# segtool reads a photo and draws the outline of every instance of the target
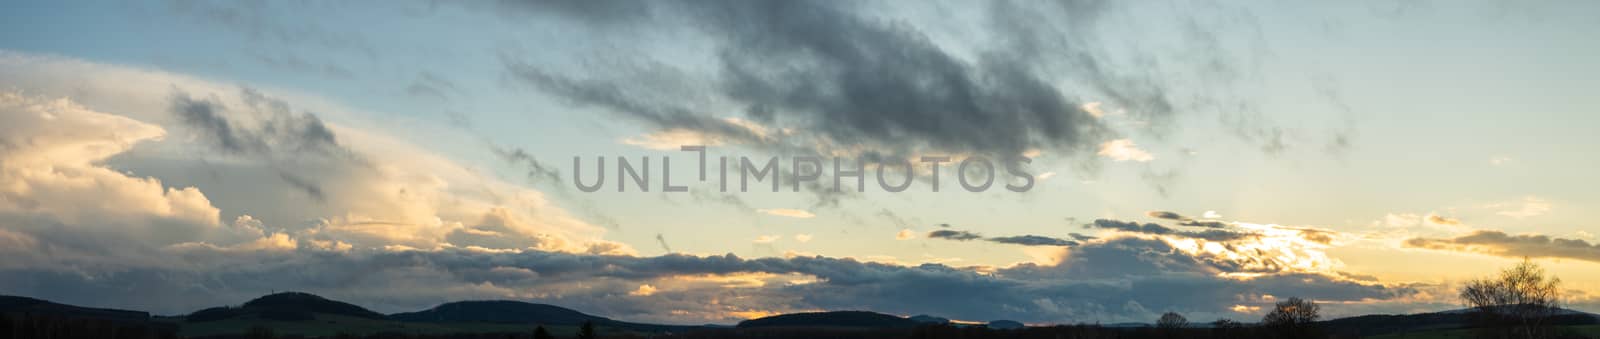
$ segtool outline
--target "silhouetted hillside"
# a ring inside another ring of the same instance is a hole
[[[32,298],[15,296],[0,296],[0,312],[17,313],[46,314],[82,318],[143,322],[149,320],[149,314],[145,312],[96,308],[91,308],[68,305]]]
[[[851,327],[874,328],[908,328],[920,325],[917,321],[892,315],[863,311],[836,311],[832,312],[797,313],[773,316],[742,321],[736,327],[741,328],[776,327]]]
[[[479,322],[502,323],[524,323],[558,325],[578,325],[585,321],[608,322],[607,318],[585,314],[577,311],[557,306],[513,301],[465,301],[447,303],[424,311],[401,313],[390,315],[393,320],[424,322]]]
[[[1471,310],[1463,309],[1449,311],[1403,315],[1367,315],[1336,319],[1320,322],[1321,325],[1332,333],[1353,336],[1366,336],[1405,332],[1464,328],[1469,327]],[[1570,310],[1563,310],[1547,321],[1548,324],[1559,326],[1600,324],[1600,319],[1596,315]]]
[[[950,320],[946,318],[933,316],[923,314],[925,315],[918,315],[910,317],[909,319],[916,322],[926,324],[946,324],[950,323]]]
[[[217,307],[200,310],[188,315],[186,320],[196,322],[213,321],[233,318],[246,315],[251,315],[266,319],[290,321],[313,320],[316,313],[339,315],[370,319],[386,319],[385,315],[352,304],[326,299],[312,294],[296,292],[285,292],[265,296],[249,301],[239,307]]]
[[[1027,326],[1019,322],[1010,320],[995,320],[987,323],[986,327],[993,329],[1021,329]]]
[[[0,338],[128,338],[132,339],[155,338],[174,338],[177,328],[174,324],[153,321],[147,312],[82,307],[62,304],[33,298],[10,296],[0,296]]]
[[[390,314],[390,319],[408,322],[465,322],[567,326],[577,326],[586,321],[591,321],[598,326],[648,332],[678,331],[697,327],[693,326],[659,325],[624,322],[587,314],[574,310],[553,305],[501,300],[499,301],[470,301],[446,303],[424,311]]]

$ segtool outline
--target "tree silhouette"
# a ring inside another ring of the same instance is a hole
[[[595,329],[592,321],[585,321],[581,325],[577,334],[577,339],[593,339],[597,338]]]
[[[1547,277],[1543,268],[1525,258],[1520,264],[1503,270],[1495,277],[1482,278],[1469,281],[1460,293],[1460,298],[1473,310],[1472,319],[1479,327],[1479,336],[1494,338],[1543,338],[1553,335],[1547,320],[1558,312],[1559,285],[1560,280],[1554,276]]]
[[[1296,297],[1292,297],[1287,300],[1276,303],[1274,309],[1263,318],[1262,324],[1277,331],[1282,336],[1294,338],[1315,337],[1315,322],[1319,317],[1320,306],[1314,302]]]
[[[533,339],[554,339],[553,335],[552,335],[542,326],[537,326],[533,333]]]
[[[1181,315],[1175,312],[1167,312],[1160,316],[1156,323],[1157,328],[1170,329],[1178,329],[1188,327],[1189,324],[1187,319]]]

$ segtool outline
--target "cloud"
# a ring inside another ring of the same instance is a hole
[[[117,223],[65,215],[30,215],[26,233],[35,237],[98,224],[107,227],[69,238],[90,248],[127,247],[87,245],[96,241],[115,242],[120,238],[147,239],[160,244],[199,242],[226,247],[282,232],[302,244],[336,244],[365,248],[396,246],[427,249],[453,246],[450,237],[479,246],[491,244],[526,246],[536,237],[539,249],[560,244],[562,252],[629,251],[625,246],[599,239],[606,231],[575,218],[548,202],[542,192],[497,180],[406,141],[367,129],[339,125],[323,120],[368,121],[359,112],[316,97],[287,92],[270,92],[163,72],[10,52],[0,52],[4,84],[42,95],[65,97],[98,114],[54,113],[69,118],[8,135],[22,136],[53,131],[85,118],[98,125],[78,126],[76,134],[61,134],[71,144],[88,145],[45,158],[58,174],[89,175],[104,185],[79,187],[88,190],[50,195],[38,190],[8,201],[47,201],[52,208],[74,206],[75,214],[98,213],[90,204],[40,200],[55,197],[111,202],[124,193],[156,192],[172,203],[153,209],[165,217],[140,216],[137,211],[157,200],[142,199],[145,203],[119,202],[103,216]],[[6,152],[6,166],[43,165],[19,157],[35,158],[31,152],[55,149],[41,146],[55,136],[40,134],[30,138],[41,147],[27,147],[28,152]],[[220,224],[219,219],[247,214],[263,224],[254,231]],[[480,223],[490,213],[507,216],[504,230]],[[139,227],[110,227],[130,222],[159,224],[158,231],[141,232]],[[19,121],[5,126],[31,126],[34,122]],[[490,242],[485,236],[516,237]],[[40,116],[7,114],[6,119]],[[126,230],[134,235],[118,235],[115,230]],[[0,222],[0,228],[20,227]],[[34,175],[13,178],[47,178]]]
[[[1149,211],[1145,213],[1151,217],[1160,219],[1177,220],[1181,220],[1186,219],[1181,215],[1175,212],[1163,211]]]
[[[813,236],[809,234],[796,234],[795,233],[794,238],[797,242],[805,243],[811,241],[813,238]]]
[[[637,60],[593,65],[585,78],[574,78],[510,58],[506,62],[510,75],[540,91],[582,106],[596,107],[636,119],[660,131],[687,131],[738,141],[762,140],[709,117],[690,112],[710,110],[698,100],[727,102],[754,123],[783,125],[807,133],[806,138],[830,144],[860,145],[884,155],[905,156],[922,147],[951,152],[1014,154],[1033,149],[1089,150],[1110,131],[1089,110],[1098,111],[1098,103],[1076,103],[1058,84],[1062,77],[1088,84],[1085,88],[1144,119],[1165,118],[1173,109],[1158,81],[1141,74],[1113,73],[1095,41],[1078,35],[1089,35],[1105,5],[1014,4],[973,9],[993,16],[994,25],[980,28],[1015,38],[989,47],[984,53],[961,54],[933,41],[917,25],[881,20],[850,5],[827,2],[776,2],[663,2],[654,4],[630,21],[612,20],[610,15],[571,15],[564,18],[611,28],[696,22],[688,31],[711,41],[714,72],[696,73],[660,60]],[[1012,17],[1035,17],[1037,12],[1066,13],[1083,21],[1048,27],[1031,27],[1011,24]],[[539,13],[545,6],[516,6],[497,8],[496,12]],[[1068,55],[1068,59],[1044,58],[1040,55]]]
[[[1132,161],[1139,162],[1146,162],[1154,160],[1153,156],[1147,152],[1138,148],[1130,139],[1118,139],[1101,143],[1097,154],[1118,162]]]
[[[334,132],[316,116],[308,113],[296,114],[290,104],[280,99],[269,97],[252,88],[241,88],[239,93],[245,112],[231,112],[218,100],[192,98],[189,94],[179,91],[172,94],[170,110],[174,116],[201,137],[208,140],[211,146],[227,154],[254,159],[279,168],[287,168],[307,160],[319,162],[334,166],[350,168],[367,167],[367,163],[353,152],[340,145]],[[326,195],[317,176],[297,174],[285,169],[279,169],[276,176],[290,187],[297,188],[316,201],[326,201]]]
[[[988,238],[987,240],[998,243],[1028,246],[1073,246],[1078,244],[1074,241],[1057,238],[1033,235],[1023,235],[1021,236],[1013,236]]]
[[[124,250],[126,245],[116,245],[112,239],[154,246],[206,239],[210,236],[224,236],[219,211],[205,194],[193,187],[167,187],[159,180],[147,177],[134,177],[104,165],[107,159],[128,151],[137,145],[158,141],[167,135],[163,128],[131,119],[92,110],[68,99],[49,99],[28,96],[12,91],[0,91],[0,173],[0,227],[12,228],[30,236],[14,235],[6,237],[14,242],[35,239],[47,240],[56,245],[70,245],[81,250]],[[111,238],[89,237],[93,234],[110,234]]]
[[[896,235],[896,240],[907,240],[912,239],[916,237],[916,232],[909,229],[901,229]]]
[[[1083,225],[1087,228],[1093,228],[1110,229],[1127,232],[1157,235],[1167,235],[1216,241],[1226,241],[1243,239],[1255,237],[1260,235],[1252,233],[1218,229],[1210,229],[1198,232],[1177,230],[1153,223],[1141,224],[1134,222],[1106,219],[1096,219],[1093,223]]]
[[[1154,218],[1178,221],[1177,225],[1184,226],[1214,228],[1226,228],[1229,224],[1221,221],[1207,220],[1196,220],[1174,212],[1164,211],[1148,211],[1147,215]],[[1215,214],[1213,211],[1209,214]]]
[[[239,95],[250,115],[225,112],[229,110],[219,102],[205,99],[197,100],[184,93],[175,93],[172,98],[172,112],[181,121],[204,137],[209,139],[214,146],[227,153],[248,156],[265,156],[293,152],[307,155],[330,156],[352,156],[339,143],[333,132],[317,116],[306,113],[296,114],[288,103],[279,99],[269,97],[254,89],[246,87],[240,89]],[[241,116],[258,117],[252,121],[236,120]]]
[[[1600,262],[1600,244],[1591,244],[1584,240],[1555,238],[1543,235],[1531,234],[1511,235],[1495,230],[1479,230],[1466,235],[1453,238],[1411,238],[1402,243],[1405,247],[1462,252],[1477,253],[1505,257],[1560,258]]]
[[[1438,225],[1449,225],[1454,226],[1461,225],[1461,221],[1458,219],[1447,217],[1442,216],[1435,214],[1430,214],[1425,218],[1426,222],[1431,224]]]
[[[759,244],[769,244],[781,239],[781,236],[773,235],[762,235],[755,238],[752,242]]]
[[[935,230],[927,234],[927,237],[933,239],[942,239],[962,241],[980,239],[984,238],[980,235],[972,232],[951,230]]]
[[[1228,223],[1219,221],[1199,220],[1185,220],[1178,223],[1178,225],[1183,226],[1199,227],[1214,228],[1224,228],[1228,226]]]
[[[1074,246],[1078,244],[1076,241],[1044,236],[1034,235],[1028,235],[997,237],[984,237],[979,234],[966,231],[942,229],[933,231],[926,236],[931,239],[940,239],[960,241],[979,240],[983,240],[996,243],[1004,244],[1028,246]],[[940,224],[945,228],[949,224]],[[1087,239],[1094,239],[1090,237]]]
[[[778,216],[794,218],[802,218],[802,219],[815,217],[815,215],[808,211],[796,209],[777,208],[775,209],[756,209],[757,212],[775,216]]]
[[[670,246],[665,239],[663,234],[657,233],[655,239],[662,249],[668,253],[672,253],[674,252]]]
[[[1104,104],[1100,102],[1088,102],[1081,105],[1083,111],[1096,118],[1102,118],[1107,114],[1100,107]]]
[[[554,167],[539,161],[530,154],[521,148],[509,148],[493,147],[491,150],[505,161],[515,164],[520,164],[525,165],[528,169],[527,176],[530,180],[557,187],[566,187],[563,182],[561,173]]]
[[[641,284],[635,291],[629,292],[629,295],[634,296],[650,296],[656,294],[657,290],[654,286],[647,284]]]

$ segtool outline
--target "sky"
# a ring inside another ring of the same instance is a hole
[[[1600,187],[1589,175],[1600,167],[1599,98],[1600,23],[1590,17],[1600,4],[1584,1],[1375,1],[1346,3],[1062,0],[990,2],[676,1],[319,2],[315,1],[7,2],[0,9],[0,292],[75,304],[180,314],[280,291],[305,291],[387,312],[416,311],[451,300],[505,299],[549,303],[617,319],[678,324],[728,323],[778,313],[821,310],[865,310],[976,321],[1011,319],[1033,324],[1147,322],[1170,310],[1198,319],[1257,319],[1277,300],[1298,296],[1322,303],[1327,317],[1458,309],[1457,286],[1528,257],[1562,279],[1566,307],[1600,312],[1600,250],[1591,212],[1600,206]],[[731,190],[719,190],[717,159],[777,160],[778,192],[766,178],[739,192],[739,165],[728,166]],[[622,159],[637,167],[650,184],[617,190]],[[865,169],[860,189],[848,175],[834,191],[834,160]],[[795,183],[796,165],[804,158],[824,165],[816,181]],[[893,193],[876,182],[904,180],[902,161],[913,163],[910,187]],[[681,146],[705,146],[710,179],[698,181],[699,155]],[[994,159],[994,172],[960,170],[966,159]],[[991,188],[969,193],[957,176],[980,182],[995,173]],[[607,179],[597,191],[584,190],[598,175]],[[936,166],[923,157],[952,159]]]

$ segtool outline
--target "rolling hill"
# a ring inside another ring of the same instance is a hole
[[[393,320],[408,322],[447,323],[481,323],[566,326],[578,326],[587,321],[593,322],[597,326],[644,332],[660,332],[685,330],[696,326],[661,325],[625,322],[587,314],[574,310],[553,305],[501,300],[491,301],[467,301],[446,303],[427,310],[393,314],[388,317]]]
[[[61,304],[43,300],[25,297],[0,295],[0,312],[17,313],[44,314],[69,317],[132,322],[145,322],[150,320],[150,315],[146,312],[83,307]]]
[[[246,316],[252,316],[264,319],[287,321],[312,320],[316,314],[325,314],[377,320],[386,319],[385,315],[352,304],[331,300],[307,293],[293,292],[285,292],[265,296],[251,300],[238,307],[213,307],[190,313],[185,320],[192,322],[201,322],[222,320]]]
[[[834,311],[832,312],[819,312],[786,314],[742,321],[736,327],[741,328],[778,327],[844,327],[867,328],[908,328],[918,326],[920,322],[910,319],[886,314],[864,311]]]
[[[427,310],[393,314],[389,317],[395,320],[417,322],[469,322],[514,323],[564,325],[577,325],[586,321],[605,322],[612,321],[607,318],[585,314],[574,310],[552,305],[500,300],[498,301],[467,301],[446,303]]]
[[[1319,323],[1334,333],[1352,336],[1368,336],[1412,332],[1461,329],[1469,326],[1471,310],[1466,309],[1427,313],[1398,315],[1367,315],[1328,320]],[[1600,316],[1575,310],[1561,310],[1547,323],[1557,326],[1575,326],[1600,324]]]

